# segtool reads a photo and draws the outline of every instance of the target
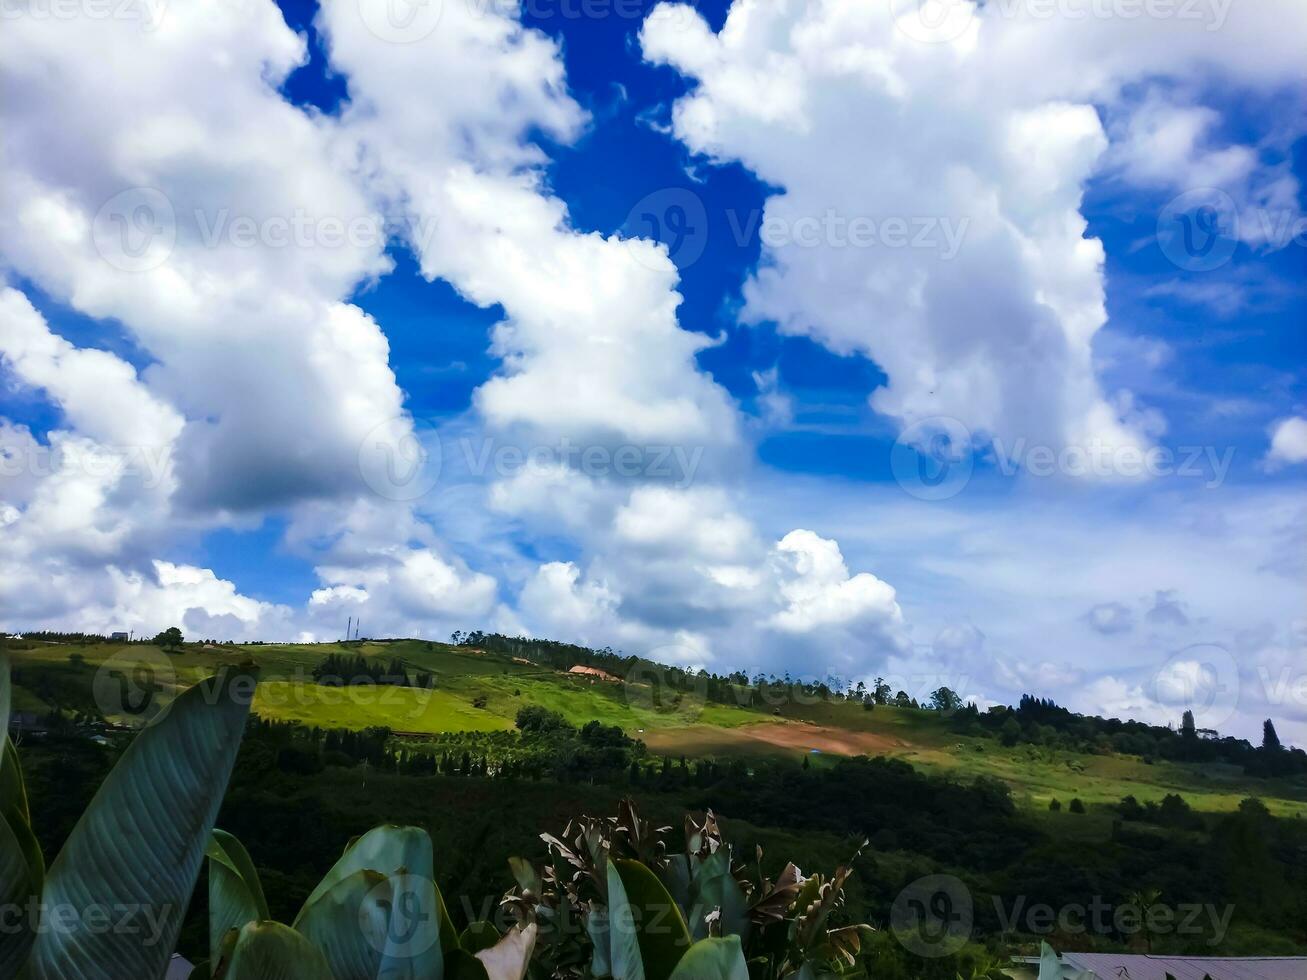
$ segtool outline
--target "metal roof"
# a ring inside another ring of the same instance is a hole
[[[1202,980],[1205,976],[1215,980],[1307,980],[1307,957],[1257,957],[1237,958],[1215,957],[1179,957],[1102,953],[1067,953],[1062,954],[1063,965],[1090,971],[1102,980],[1164,980],[1168,973],[1177,980]]]

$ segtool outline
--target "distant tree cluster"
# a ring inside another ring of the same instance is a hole
[[[1023,695],[1016,708],[998,707],[982,713],[972,704],[955,711],[952,723],[957,733],[997,738],[1006,746],[1027,744],[1087,753],[1136,755],[1149,762],[1155,759],[1191,763],[1222,763],[1241,766],[1247,774],[1266,778],[1307,774],[1307,751],[1282,746],[1271,720],[1265,722],[1262,744],[1256,748],[1248,741],[1197,729],[1191,712],[1184,712],[1179,729],[1074,713],[1050,699]]]
[[[1132,794],[1123,798],[1117,808],[1122,820],[1150,823],[1162,827],[1189,830],[1201,830],[1204,825],[1202,817],[1194,811],[1186,801],[1178,794],[1166,794],[1160,802],[1151,801],[1141,804]]]
[[[271,720],[254,715],[249,720],[241,751],[243,759],[253,771],[272,771],[300,775],[313,775],[328,766],[349,768],[363,764],[384,771],[399,771],[400,755],[393,750],[391,729],[384,727],[372,727],[358,731],[339,729],[326,730],[297,723]]]
[[[622,666],[636,659],[625,657],[609,648],[598,650],[558,641],[513,636],[475,631],[455,631],[451,636],[451,643],[456,646],[469,647],[512,657],[520,657],[542,665],[565,670],[577,664],[597,667],[619,674]]]
[[[103,635],[90,633],[46,630],[28,630],[21,633],[22,639],[36,641],[81,644],[88,645],[108,642],[108,638]]]
[[[390,729],[378,726],[361,731],[329,730],[255,717],[250,721],[243,750],[263,759],[263,768],[309,776],[328,767],[348,768],[364,764],[382,771],[413,775],[442,775],[494,778],[520,778],[621,785],[646,756],[644,744],[625,735],[620,728],[592,721],[577,729],[556,713],[538,708],[524,708],[519,715],[519,732],[450,732],[421,741],[394,738]]]
[[[385,685],[430,689],[435,687],[435,675],[428,671],[418,670],[410,674],[404,662],[398,658],[393,658],[388,662],[384,662],[379,658],[331,653],[312,669],[312,675],[317,683],[328,686]]]

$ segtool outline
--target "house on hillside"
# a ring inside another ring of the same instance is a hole
[[[1181,980],[1307,980],[1307,957],[1195,957],[1110,953],[1081,953],[1065,952],[1060,955],[1061,976],[1057,980],[1163,980],[1169,977]],[[1041,974],[1037,957],[1014,957],[1015,966],[1007,973],[1016,980],[1050,980]]]
[[[572,675],[577,675],[588,676],[595,679],[613,682],[620,682],[620,678],[601,669],[589,666],[581,665],[575,665],[569,669],[568,673]]]

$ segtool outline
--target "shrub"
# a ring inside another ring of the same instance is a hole
[[[542,925],[536,961],[542,976],[639,976],[677,980],[723,980],[745,976],[757,979],[827,976],[853,968],[870,926],[837,922],[845,885],[853,870],[847,864],[830,875],[804,876],[794,864],[787,864],[774,881],[762,875],[760,851],[738,866],[711,810],[699,821],[687,814],[684,853],[669,854],[665,837],[670,828],[657,828],[639,817],[630,799],[620,802],[616,819],[582,817],[568,825],[561,836],[542,835],[551,852],[551,862],[539,870],[521,858],[509,860],[517,885],[502,903],[521,923]],[[549,923],[581,922],[584,930],[548,929]],[[628,923],[624,929],[609,928],[609,923]]]
[[[524,732],[534,732],[538,733],[572,728],[560,713],[535,705],[522,707],[518,712],[515,721],[517,728]]]

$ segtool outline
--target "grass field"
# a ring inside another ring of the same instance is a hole
[[[881,706],[870,712],[851,701],[800,699],[753,709],[686,699],[676,710],[656,709],[651,688],[573,675],[461,647],[419,640],[354,644],[187,645],[173,653],[147,645],[19,644],[9,652],[15,668],[14,709],[42,712],[53,702],[121,722],[124,718],[104,709],[108,677],[150,678],[161,703],[221,666],[251,660],[259,664],[261,681],[253,709],[264,717],[319,726],[357,729],[382,725],[403,733],[491,732],[512,730],[519,709],[533,704],[559,712],[576,726],[595,719],[645,741],[653,753],[675,756],[808,756],[819,765],[844,754],[898,756],[918,767],[968,778],[984,774],[1008,782],[1020,804],[1068,828],[1088,830],[1098,823],[1092,808],[1132,794],[1142,802],[1179,792],[1196,810],[1230,811],[1247,796],[1260,796],[1276,814],[1307,816],[1307,781],[1251,779],[1232,767],[1187,765],[1115,755],[1086,755],[1026,745],[1004,748],[997,740],[957,736],[936,712]],[[327,687],[312,682],[311,671],[330,652],[402,660],[410,670],[429,670],[436,678],[434,690],[380,686]],[[1065,804],[1077,797],[1092,809],[1086,817],[1047,813],[1053,797]]]
[[[513,721],[473,706],[467,701],[444,691],[387,686],[349,687],[328,687],[292,681],[267,680],[260,683],[253,706],[254,712],[266,718],[297,722],[316,727],[359,729],[371,726],[383,726],[402,732],[439,733],[461,731],[496,731],[513,729]]]

